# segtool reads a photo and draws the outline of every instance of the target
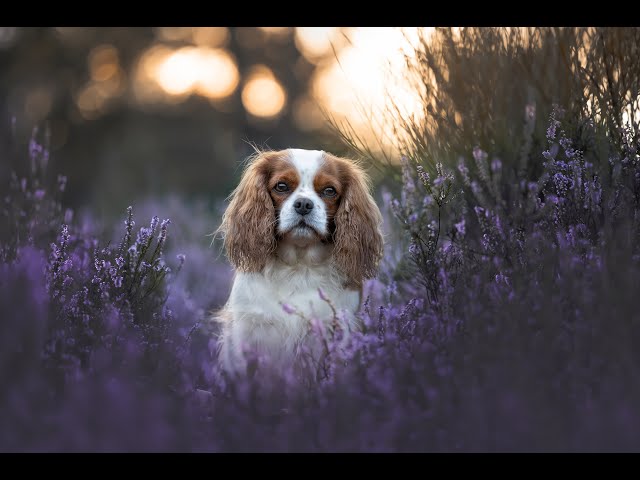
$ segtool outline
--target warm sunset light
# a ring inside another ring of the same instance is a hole
[[[327,124],[321,112],[322,108],[339,121],[348,121],[367,144],[379,132],[384,131],[382,143],[387,147],[397,143],[397,138],[391,138],[389,107],[398,107],[402,115],[422,115],[421,105],[415,88],[410,88],[405,72],[404,57],[418,37],[419,28],[365,27],[355,28],[321,27],[258,27],[263,33],[273,38],[285,36],[292,31],[296,47],[307,61],[317,66],[309,83],[308,92],[292,99],[291,112],[296,123],[301,129],[309,131],[324,128]],[[254,69],[241,79],[235,58],[224,46],[229,44],[231,33],[226,27],[162,27],[155,30],[158,37],[166,43],[156,44],[141,55],[133,75],[133,93],[139,102],[150,104],[161,101],[170,103],[181,102],[194,93],[214,101],[227,99],[243,80],[241,99],[246,111],[258,118],[273,118],[280,114],[287,103],[287,92],[268,67],[262,66]],[[90,55],[90,72],[93,80],[102,83],[111,77],[118,78],[118,53],[112,45],[100,45]],[[88,105],[101,104],[99,99],[89,100],[86,91],[83,104]],[[175,48],[175,42],[192,45]],[[101,96],[105,97],[105,83]],[[87,91],[96,93],[97,87]]]
[[[159,68],[172,52],[172,50],[162,45],[155,45],[144,52],[139,58],[133,70],[133,94],[136,101],[142,104],[150,104],[167,98],[168,96],[157,83],[156,78],[156,73]]]
[[[230,37],[229,29],[226,27],[194,27],[192,30],[192,38],[194,43],[199,46],[216,47],[221,47],[226,45]]]
[[[269,34],[280,35],[286,34],[291,28],[292,27],[259,27],[261,30]]]
[[[242,102],[246,110],[251,114],[257,117],[270,118],[277,116],[285,106],[286,100],[286,92],[282,86],[275,77],[270,69],[265,66],[256,66],[249,74],[242,92]]]
[[[192,33],[192,27],[156,27],[156,33],[159,38],[165,41],[187,41],[191,39]]]
[[[92,119],[103,113],[110,100],[123,94],[126,88],[126,74],[119,64],[118,51],[113,45],[101,44],[92,49],[88,57],[88,67],[91,79],[76,93],[76,104],[83,118]]]
[[[169,55],[159,66],[156,72],[157,81],[162,88],[168,93],[172,95],[180,95],[188,93],[194,88],[199,79],[199,74],[200,66],[199,62],[200,58],[197,47],[186,47],[178,50]]]
[[[338,27],[297,27],[295,34],[295,43],[298,49],[305,57],[305,58],[313,63],[317,62],[332,52],[332,44],[341,39],[342,35]]]
[[[91,76],[94,81],[106,81],[118,72],[118,54],[116,49],[111,45],[100,45],[92,50],[89,55],[89,68]]]
[[[386,117],[389,108],[394,105],[398,107],[402,115],[421,115],[421,103],[415,90],[409,87],[408,81],[404,75],[404,54],[411,52],[411,44],[417,39],[418,29],[400,29],[388,27],[364,27],[351,30],[349,37],[350,42],[338,53],[338,58],[318,68],[312,82],[311,87],[312,93],[329,113],[350,122],[363,137],[373,137],[374,133],[380,139],[380,131],[389,125],[392,119]],[[388,138],[382,143],[394,143],[394,139]]]
[[[228,51],[221,49],[201,49],[200,58],[199,78],[197,88],[197,92],[202,95],[212,99],[220,99],[231,95],[236,88],[239,82],[239,73],[233,58]]]
[[[156,67],[154,77],[157,82],[166,93],[177,96],[186,95],[195,92],[212,99],[219,99],[229,96],[237,87],[239,80],[239,74],[233,57],[225,49],[215,49],[203,47],[184,47],[168,54]]]
[[[95,83],[90,83],[80,91],[76,98],[76,102],[82,116],[86,119],[91,119],[96,117],[98,113],[103,107],[105,102],[105,98],[98,89]]]

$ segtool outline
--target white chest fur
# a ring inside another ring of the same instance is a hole
[[[238,272],[235,277],[231,293],[220,319],[223,323],[220,358],[222,367],[232,372],[245,369],[245,352],[250,351],[261,356],[268,356],[268,361],[276,366],[287,366],[293,361],[299,347],[312,333],[311,323],[314,319],[326,323],[332,322],[334,316],[331,306],[337,311],[339,316],[352,325],[360,303],[360,292],[343,288],[344,279],[329,262],[327,247],[321,245],[309,248],[298,248],[293,245],[284,245],[279,248],[276,256],[269,260],[261,273],[248,273]],[[331,304],[321,298],[319,288]],[[288,313],[283,305],[289,310],[293,309],[296,313]]]

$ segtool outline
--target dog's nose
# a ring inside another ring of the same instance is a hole
[[[312,211],[314,204],[310,199],[303,197],[299,197],[295,202],[293,206],[296,212],[301,215],[306,215]]]

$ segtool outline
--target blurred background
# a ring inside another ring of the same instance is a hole
[[[385,188],[395,195],[403,184],[398,162],[402,154],[437,176],[434,167],[438,161],[452,168],[479,147],[528,178],[538,178],[542,164],[536,155],[547,148],[546,132],[553,103],[568,109],[567,118],[591,117],[614,142],[623,143],[620,127],[640,118],[639,61],[640,28],[524,27],[109,27],[0,27],[0,185],[7,185],[12,169],[21,177],[27,174],[31,138],[48,147],[50,184],[55,185],[58,173],[67,177],[62,203],[79,217],[109,238],[118,238],[127,206],[132,205],[139,226],[155,215],[173,220],[169,250],[196,249],[192,255],[204,262],[224,259],[211,249],[208,235],[219,225],[226,198],[238,183],[243,162],[257,147],[277,149],[292,147],[320,149],[362,160],[374,182],[380,206]],[[397,228],[387,226],[393,235],[402,236]],[[199,273],[194,270],[193,284],[198,283]]]
[[[383,148],[377,122],[371,122],[372,112],[381,111],[391,83],[389,75],[401,71],[404,50],[417,29],[312,27],[183,27],[101,28],[68,27],[48,28],[0,27],[0,108],[3,124],[0,130],[1,152],[24,150],[36,126],[39,141],[49,143],[54,170],[69,177],[64,203],[77,210],[86,209],[105,221],[122,215],[127,206],[148,198],[178,194],[181,198],[218,202],[231,192],[239,177],[241,161],[253,152],[253,145],[276,149],[292,147],[322,149],[350,155],[328,120],[347,121],[377,149]],[[411,99],[400,87],[390,93],[410,107]],[[12,162],[4,161],[0,171],[4,183]]]

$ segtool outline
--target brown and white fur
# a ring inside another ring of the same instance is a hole
[[[270,365],[283,370],[296,362],[300,346],[314,334],[310,322],[315,319],[327,324],[334,319],[332,305],[344,321],[343,328],[352,329],[357,325],[356,314],[361,305],[363,280],[374,276],[383,252],[382,217],[375,202],[369,193],[368,180],[363,170],[351,161],[317,150],[286,149],[288,150],[259,152],[250,160],[224,214],[219,231],[224,235],[224,246],[229,260],[236,269],[229,300],[215,318],[222,323],[219,358],[221,367],[228,372],[244,372],[246,368],[246,352],[250,351],[268,358]],[[319,288],[328,301],[321,299]]]

